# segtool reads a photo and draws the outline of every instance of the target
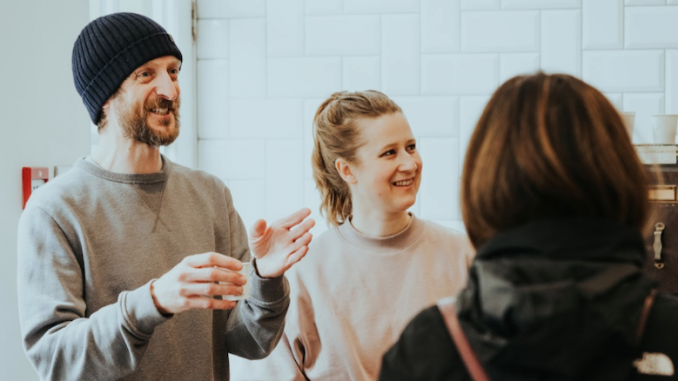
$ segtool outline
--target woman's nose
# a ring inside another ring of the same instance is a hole
[[[416,161],[414,159],[411,154],[407,153],[402,155],[402,157],[399,169],[404,172],[409,171],[416,171],[418,168]]]

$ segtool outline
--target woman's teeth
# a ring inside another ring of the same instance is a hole
[[[408,186],[412,184],[414,180],[415,179],[407,179],[409,180],[405,180],[394,182],[393,184],[396,186]]]
[[[151,112],[162,115],[164,115],[168,114],[169,110],[168,108],[154,108],[156,109],[151,109]]]

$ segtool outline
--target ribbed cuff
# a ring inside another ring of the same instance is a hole
[[[134,290],[121,293],[119,297],[123,316],[130,330],[136,333],[142,337],[147,337],[151,336],[158,325],[168,320],[173,316],[164,316],[156,308],[151,295],[150,286],[154,279],[144,285]]]
[[[252,260],[254,270],[250,277],[250,298],[267,303],[274,303],[289,296],[289,285],[286,278],[282,275],[274,278],[261,278],[256,267],[256,259]]]

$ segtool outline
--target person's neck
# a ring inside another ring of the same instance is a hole
[[[131,174],[148,174],[160,172],[162,169],[162,161],[158,147],[154,147],[141,143],[135,141],[129,138],[124,137],[120,128],[115,128],[109,124],[100,132],[99,141],[91,156],[94,161],[105,170],[116,173]]]
[[[355,229],[361,233],[370,237],[385,237],[394,235],[406,229],[411,220],[412,216],[406,211],[389,214],[379,213],[373,210],[368,210],[361,208],[356,208],[354,204],[353,213],[350,222]]]

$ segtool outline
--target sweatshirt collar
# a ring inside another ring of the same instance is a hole
[[[346,242],[351,245],[365,249],[369,249],[371,253],[380,254],[382,255],[395,253],[401,251],[416,242],[421,236],[425,229],[425,223],[410,212],[412,217],[407,227],[400,232],[390,236],[384,237],[373,237],[365,235],[355,229],[351,223],[347,221],[338,227],[338,232],[341,238]]]
[[[160,183],[167,180],[171,171],[173,164],[161,154],[162,168],[160,172],[148,174],[126,174],[107,171],[94,163],[90,156],[78,159],[75,163],[74,166],[87,172],[97,177],[107,180],[121,183],[136,184],[147,184]]]

